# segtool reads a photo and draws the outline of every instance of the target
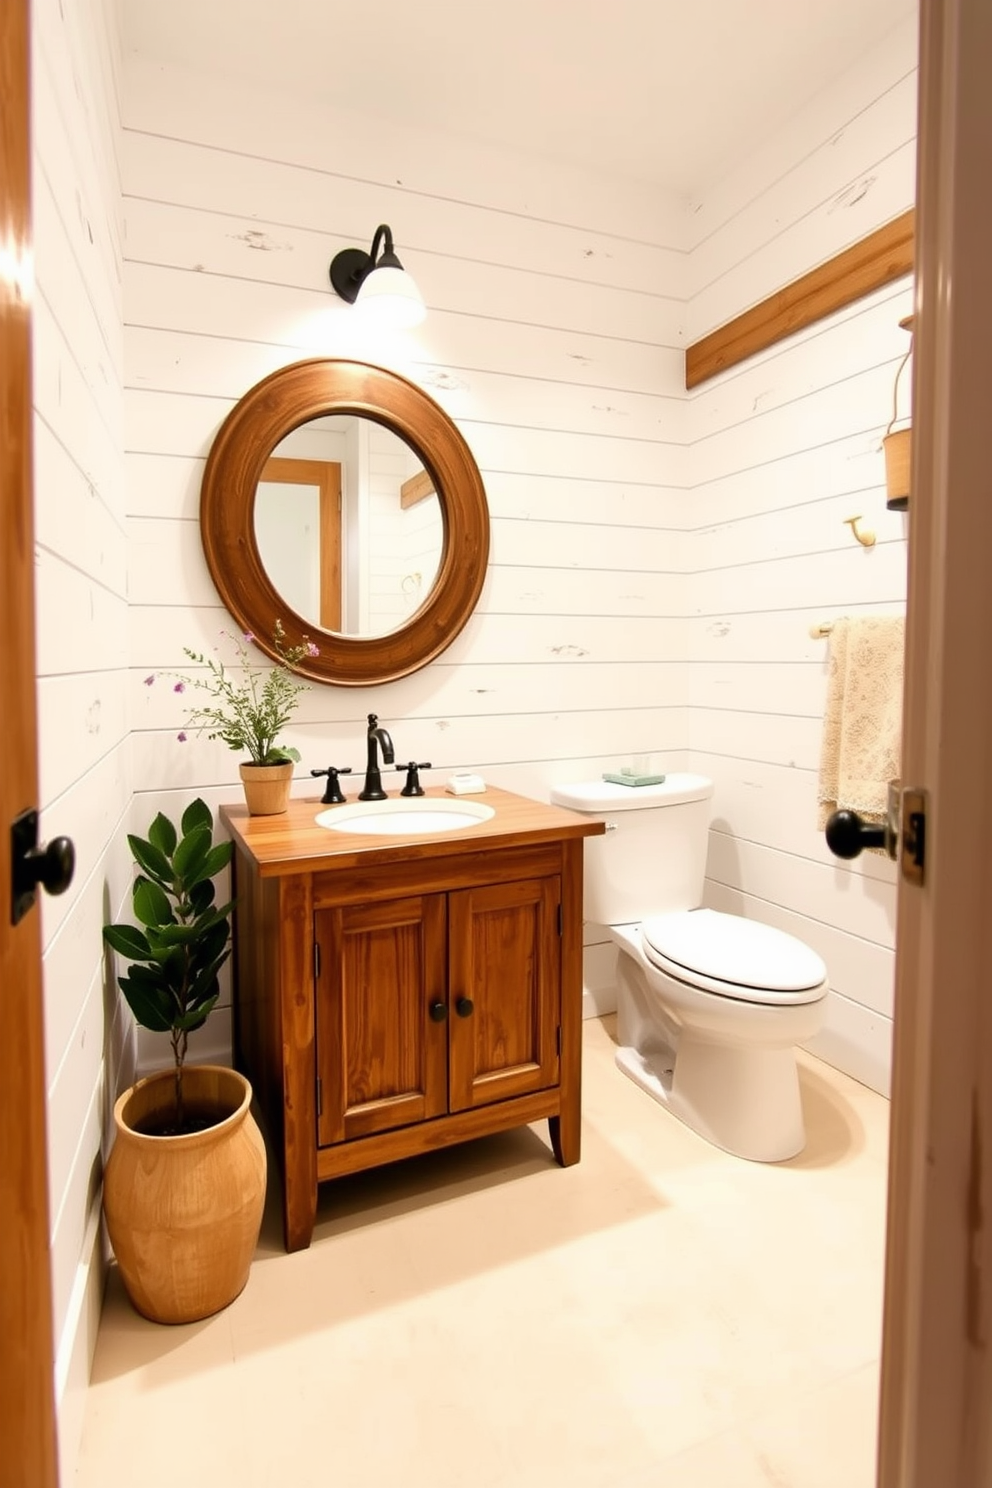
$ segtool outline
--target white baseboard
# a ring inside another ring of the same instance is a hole
[[[583,989],[582,1012],[583,1019],[599,1017],[616,1011],[617,1004],[617,983],[616,970],[618,950],[613,941],[599,941],[585,945],[583,953]]]
[[[85,1413],[86,1400],[97,1339],[107,1271],[102,1232],[102,1188],[94,1196],[85,1232],[83,1248],[71,1294],[65,1323],[59,1343],[55,1363],[56,1407],[58,1430],[59,1478],[62,1485],[74,1482]]]
[[[891,1087],[891,1053],[892,1023],[891,1019],[835,992],[828,994],[826,1018],[822,1031],[802,1045],[808,1052],[889,1099]]]
[[[600,1017],[615,1012],[617,1005],[617,997],[616,988],[601,988],[591,989],[584,986],[582,1002],[582,1016],[583,1020]]]

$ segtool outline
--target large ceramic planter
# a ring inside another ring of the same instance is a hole
[[[294,765],[290,762],[270,765],[241,764],[239,768],[249,814],[254,815],[266,815],[279,814],[287,810]]]
[[[154,1127],[158,1115],[173,1106],[174,1076],[171,1070],[143,1079],[121,1095],[113,1109],[117,1136],[104,1174],[104,1209],[109,1236],[127,1293],[138,1312],[157,1323],[185,1323],[209,1316],[232,1302],[245,1287],[260,1228],[266,1187],[266,1156],[262,1137],[249,1109],[252,1095],[249,1081],[232,1069],[218,1066],[189,1066],[184,1073],[184,1100],[187,1111],[217,1122],[203,1130],[175,1136],[146,1135],[136,1128],[148,1123]]]

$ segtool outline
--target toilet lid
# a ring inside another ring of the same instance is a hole
[[[745,1001],[794,1004],[816,1000],[826,992],[826,969],[820,957],[796,937],[755,921],[707,909],[698,909],[649,918],[640,925],[642,947],[650,962],[679,979],[706,990]]]

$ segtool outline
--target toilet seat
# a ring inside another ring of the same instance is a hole
[[[706,908],[651,917],[640,924],[641,947],[651,965],[691,987],[733,1000],[773,1005],[793,1005],[816,1002],[827,992],[826,969],[820,957],[796,937],[758,922]]]

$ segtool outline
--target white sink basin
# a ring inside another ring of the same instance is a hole
[[[371,802],[358,801],[329,808],[316,816],[316,824],[332,830],[354,833],[403,836],[412,835],[427,835],[474,827],[494,816],[494,808],[480,802],[417,797]]]

